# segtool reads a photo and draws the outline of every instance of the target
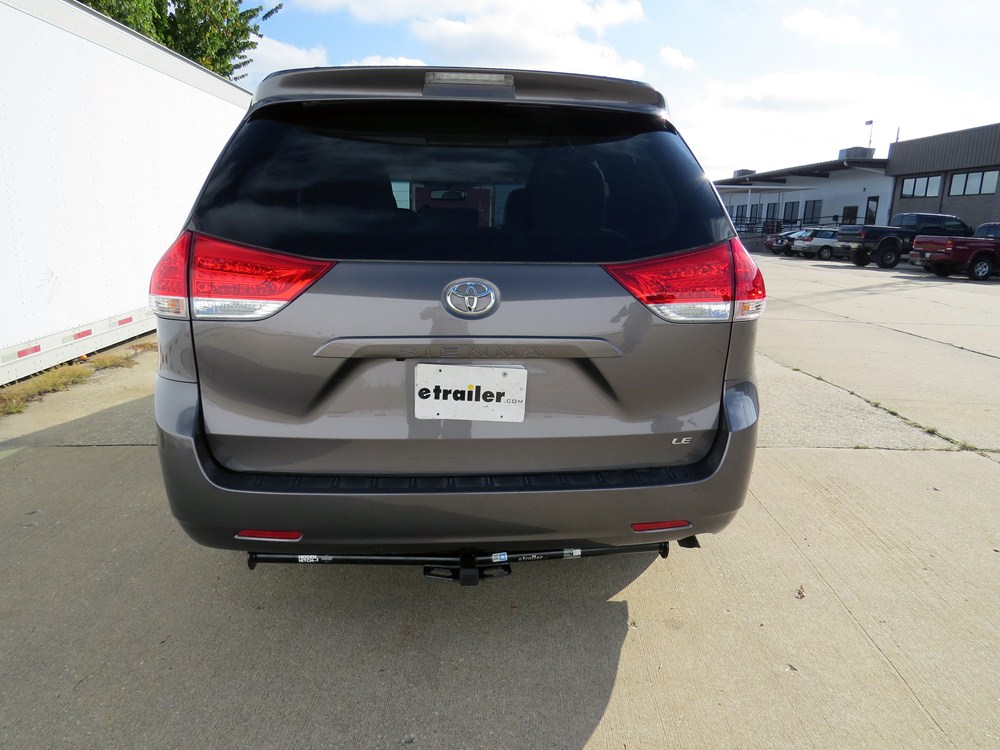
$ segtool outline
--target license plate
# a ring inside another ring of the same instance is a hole
[[[414,414],[417,419],[434,420],[456,420],[510,422],[524,422],[527,370],[520,366],[506,366],[502,367],[424,364],[417,364],[415,368],[414,389]]]

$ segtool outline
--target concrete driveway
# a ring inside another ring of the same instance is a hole
[[[1000,451],[1000,280],[982,284],[933,277],[904,268],[885,270],[757,254],[769,287],[768,312],[760,327],[758,365],[764,410],[757,463],[748,503],[733,525],[697,550],[673,549],[667,561],[644,554],[522,565],[511,578],[468,589],[421,578],[417,569],[263,566],[250,573],[242,555],[200,548],[186,538],[170,517],[159,480],[150,411],[156,354],[141,354],[139,366],[46,398],[22,416],[0,418],[0,570],[0,746],[14,748],[721,748],[1000,748]]]

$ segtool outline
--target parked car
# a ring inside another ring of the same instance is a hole
[[[911,264],[921,266],[941,277],[963,273],[971,280],[987,280],[992,274],[1000,273],[1000,222],[981,224],[976,230],[972,237],[919,235],[915,238],[909,259]]]
[[[702,170],[666,115],[663,96],[644,83],[570,74],[414,67],[313,69],[272,74],[260,84],[252,105],[208,177],[183,232],[157,265],[150,284],[162,358],[155,397],[160,461],[171,510],[190,537],[207,546],[247,551],[251,567],[261,562],[419,564],[427,575],[470,583],[510,572],[510,562],[666,549],[670,540],[694,547],[694,535],[721,531],[744,502],[754,456],[758,418],[753,339],[766,297],[763,279]]]
[[[765,234],[762,242],[763,246],[766,250],[773,251],[773,246],[777,239],[782,236],[783,232],[769,232],[771,233]]]
[[[800,229],[793,229],[771,236],[771,241],[769,249],[775,254],[781,254],[792,255],[794,254],[791,248],[791,239]],[[765,246],[767,246],[767,241],[765,238]]]
[[[901,213],[893,216],[888,226],[866,225],[844,225],[838,229],[838,245],[834,250],[835,257],[848,256],[856,266],[864,266],[874,261],[881,268],[894,268],[909,252],[916,235],[971,236],[974,230],[958,218],[952,215],[925,213]]]
[[[833,228],[814,227],[804,229],[792,236],[792,251],[805,257],[816,258],[823,260],[829,260],[833,254],[833,249],[837,242],[837,230]]]

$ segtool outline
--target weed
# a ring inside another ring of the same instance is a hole
[[[133,367],[137,364],[131,355],[125,354],[108,354],[97,354],[88,358],[87,364],[95,370],[101,370],[113,368],[129,368]]]
[[[95,372],[92,368],[82,364],[72,364],[53,368],[24,381],[0,388],[0,414],[14,414],[23,412],[26,404],[31,401],[37,400],[45,394],[65,390],[71,385],[86,381]]]

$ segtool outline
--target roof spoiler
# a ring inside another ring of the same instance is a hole
[[[427,99],[442,99],[476,101],[507,101],[533,104],[566,105],[619,109],[666,115],[667,109],[664,97],[648,84],[615,78],[564,73],[478,68],[423,67],[338,67],[289,70],[272,73],[259,84],[249,111],[280,102],[375,99],[400,101]]]

